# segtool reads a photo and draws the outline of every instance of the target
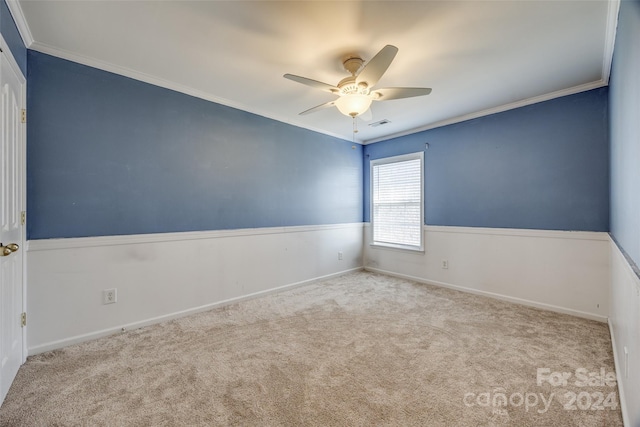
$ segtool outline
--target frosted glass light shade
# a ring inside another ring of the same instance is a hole
[[[357,116],[365,112],[370,106],[372,102],[372,98],[368,95],[354,94],[348,94],[340,97],[335,101],[335,105],[342,114],[353,117]]]

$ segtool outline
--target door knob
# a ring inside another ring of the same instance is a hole
[[[7,256],[16,251],[20,248],[17,244],[13,243],[3,246],[1,242],[0,245],[0,256]]]

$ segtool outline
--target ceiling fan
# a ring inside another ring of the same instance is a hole
[[[391,45],[385,45],[363,68],[364,60],[358,56],[351,56],[343,62],[344,69],[352,75],[343,79],[336,86],[300,76],[285,73],[285,78],[338,95],[336,99],[301,112],[300,115],[305,115],[329,107],[336,106],[341,113],[354,118],[366,112],[373,101],[383,101],[427,95],[431,93],[432,88],[419,88],[397,87],[384,88],[373,90],[372,89],[388,68],[398,52],[398,48]]]

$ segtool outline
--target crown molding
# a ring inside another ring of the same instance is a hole
[[[607,86],[609,82],[602,80],[592,82],[553,92],[487,109],[439,121],[423,126],[369,140],[363,141],[363,145],[379,142],[413,134],[428,130],[462,122],[469,120],[502,112],[558,98],[583,92],[602,87]]]
[[[226,106],[273,120],[329,136],[337,138],[344,141],[353,142],[343,136],[310,126],[304,126],[264,112],[255,109],[247,105],[229,100],[225,98],[215,96],[203,91],[184,85],[166,80],[153,75],[110,63],[55,47],[36,41],[31,44],[30,49],[36,51],[108,72],[127,77],[167,89]],[[357,139],[354,143],[361,144]]]
[[[18,0],[6,0],[7,5],[20,34],[24,44],[25,44],[26,48],[30,48],[33,44],[34,40],[20,4]]]
[[[602,79],[608,85],[609,81],[615,45],[620,4],[620,0],[609,0],[608,5],[607,21],[603,59]]]

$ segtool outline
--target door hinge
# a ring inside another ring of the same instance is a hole
[[[24,226],[26,223],[26,211],[21,211],[20,220],[22,225]]]
[[[27,118],[26,117],[26,109],[22,109],[21,112],[21,123],[26,123]]]
[[[21,315],[21,327],[25,327],[27,324],[27,316],[26,312],[23,312]]]

